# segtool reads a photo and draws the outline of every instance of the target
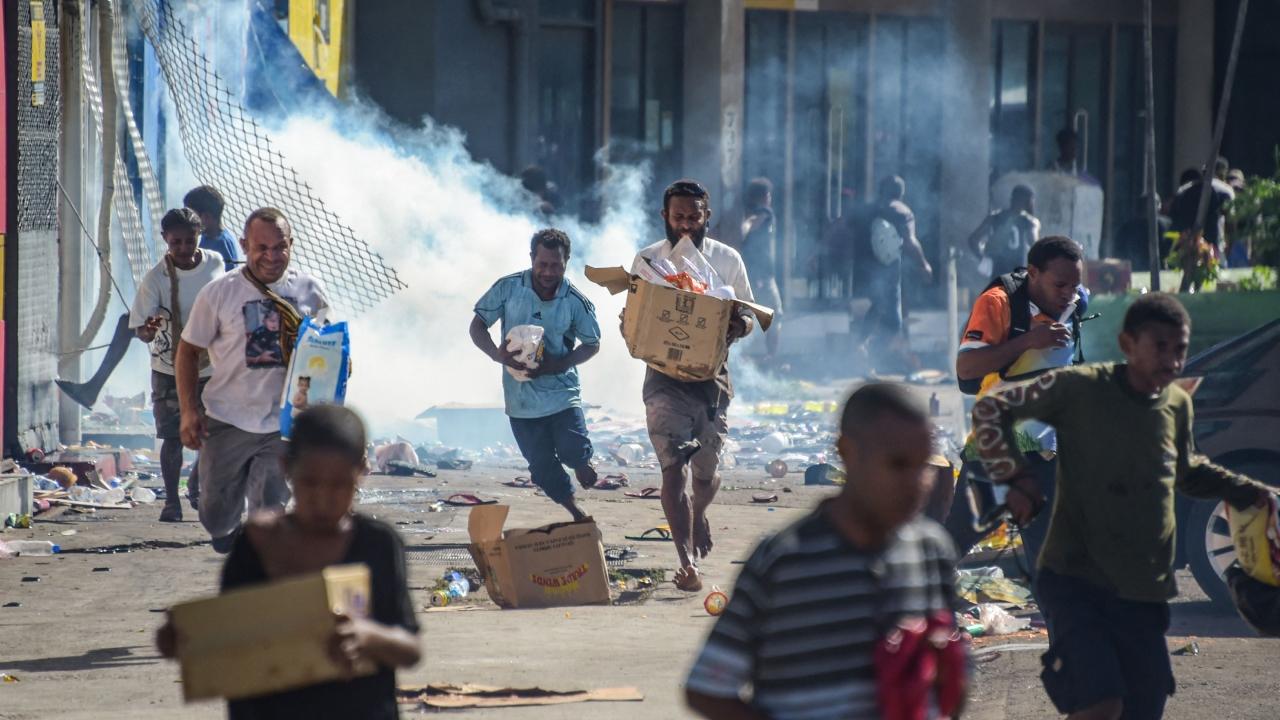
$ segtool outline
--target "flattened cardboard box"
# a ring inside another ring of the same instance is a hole
[[[241,699],[298,688],[344,677],[340,669],[329,659],[328,644],[335,627],[333,612],[342,612],[354,617],[367,617],[371,607],[369,568],[364,563],[327,567],[322,572],[224,593],[216,597],[175,605],[169,612],[179,636],[177,654],[181,664],[184,698],[187,702],[209,698]],[[371,675],[376,668],[370,663],[357,667],[356,675]]]
[[[772,322],[773,310],[756,304],[738,300],[728,300],[653,284],[631,274],[621,267],[597,268],[587,266],[585,277],[615,294],[628,291],[622,330],[630,354],[660,372],[681,381],[699,381],[713,379],[726,358],[728,351],[727,332],[735,307],[747,308],[756,316],[761,331],[767,330]]]
[[[505,504],[473,507],[469,516],[470,552],[484,578],[485,586],[492,600],[502,608],[531,608],[610,603],[608,580],[600,532],[593,520],[554,524],[536,528],[502,530],[509,511]]]

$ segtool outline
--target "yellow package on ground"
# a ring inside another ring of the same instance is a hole
[[[984,602],[1006,602],[1021,607],[1026,606],[1033,600],[1029,589],[1009,579],[1002,577],[978,576],[961,576],[957,579],[956,588],[957,595],[971,603],[976,604]]]
[[[1240,566],[1248,575],[1261,582],[1274,586],[1280,586],[1280,503],[1275,495],[1270,495],[1266,507],[1253,506],[1243,511],[1227,506],[1230,531]]]

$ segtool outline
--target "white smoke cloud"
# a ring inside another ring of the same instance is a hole
[[[644,169],[612,167],[604,184],[605,209],[600,224],[585,224],[567,217],[544,222],[519,206],[532,207],[516,180],[470,158],[460,132],[430,122],[420,131],[397,133],[394,139],[368,126],[353,133],[350,124],[370,119],[357,108],[341,120],[294,116],[271,133],[286,158],[340,217],[393,265],[409,287],[351,322],[355,367],[347,402],[361,411],[375,430],[385,432],[408,421],[432,405],[450,402],[501,404],[501,368],[474,348],[467,333],[475,302],[497,278],[529,267],[528,241],[535,230],[550,223],[568,232],[575,246],[568,278],[595,303],[603,337],[601,354],[581,367],[584,401],[624,414],[640,415],[643,365],[628,355],[616,328],[624,296],[613,297],[582,277],[583,265],[629,265],[635,251],[645,240]]]
[[[570,217],[543,218],[534,213],[536,203],[517,181],[469,155],[462,132],[425,118],[420,129],[394,124],[372,103],[351,100],[330,113],[284,97],[280,106],[298,109],[285,117],[261,117],[276,148],[325,204],[386,259],[409,287],[356,318],[338,308],[334,319],[351,321],[354,374],[348,389],[348,404],[362,413],[376,435],[404,429],[426,408],[448,402],[502,404],[502,369],[473,346],[467,333],[475,303],[497,278],[529,267],[529,239],[536,229],[551,225],[568,232],[574,246],[567,278],[595,303],[602,332],[602,352],[580,368],[584,402],[605,407],[612,415],[642,418],[641,385],[645,366],[627,354],[615,321],[624,302],[584,279],[583,266],[629,265],[637,248],[648,243],[660,201],[643,198],[648,168],[609,166],[601,188],[601,221],[591,225]],[[220,0],[177,8],[232,93],[238,96],[245,85],[246,0]],[[174,162],[169,172],[171,189],[194,187],[197,179],[173,180],[190,174],[186,162]],[[226,218],[227,226],[238,231],[240,219]],[[173,127],[172,146],[181,146]]]

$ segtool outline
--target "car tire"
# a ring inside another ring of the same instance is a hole
[[[1236,557],[1225,513],[1225,504],[1220,501],[1198,499],[1193,501],[1188,517],[1188,526],[1183,534],[1187,549],[1190,568],[1195,579],[1201,588],[1218,607],[1229,610],[1235,607],[1224,579],[1225,568],[1234,561]]]

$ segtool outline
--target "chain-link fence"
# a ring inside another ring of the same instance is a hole
[[[53,2],[35,3],[17,2],[17,18],[6,17],[6,22],[17,22],[17,202],[17,283],[5,291],[17,294],[17,354],[16,423],[14,430],[20,446],[14,450],[51,447],[57,442],[58,415],[57,392],[53,382],[57,372],[56,344],[59,300],[58,243],[59,192],[58,188],[61,92],[59,77],[59,21]]]
[[[277,206],[289,217],[295,238],[294,261],[323,281],[333,303],[349,313],[364,311],[405,286],[392,268],[329,209],[276,150],[266,130],[251,117],[228,88],[200,46],[166,0],[135,0],[133,6],[144,34],[153,47],[178,116],[179,132],[185,153],[199,181],[218,187],[227,201],[226,216],[241,219],[260,206]]]
[[[59,205],[57,186],[59,140],[60,136],[60,88],[58,80],[59,56],[58,23],[50,3],[18,2],[18,88],[17,111],[19,151],[17,155],[18,165],[18,192],[17,225],[19,231],[34,230],[57,230]],[[38,82],[33,79],[33,39],[43,50],[44,77]],[[33,29],[33,11],[40,14]]]

